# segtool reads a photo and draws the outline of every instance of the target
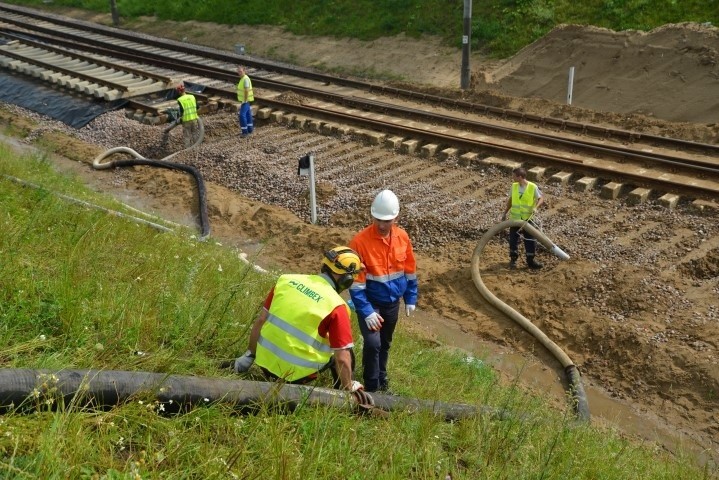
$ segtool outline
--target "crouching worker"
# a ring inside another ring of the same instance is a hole
[[[363,386],[352,378],[354,358],[352,351],[353,343],[349,309],[339,293],[350,287],[361,270],[362,266],[357,253],[348,247],[338,246],[324,253],[320,275],[287,274],[280,276],[264,303],[263,308],[254,323],[250,335],[248,349],[245,354],[234,361],[234,370],[238,373],[247,372],[253,363],[257,364],[269,379],[282,379],[291,383],[306,383],[316,378],[319,372],[331,368],[336,387],[351,392],[361,405],[373,401],[363,390]]]

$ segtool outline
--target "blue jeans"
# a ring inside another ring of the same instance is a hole
[[[374,308],[384,320],[382,327],[379,331],[370,331],[363,317],[359,319],[359,325],[364,341],[362,356],[363,360],[363,382],[365,390],[369,392],[377,391],[380,386],[387,383],[387,373],[386,369],[391,345],[399,314],[400,301],[387,305],[373,304]]]
[[[238,122],[239,120],[242,135],[251,134],[254,130],[252,113],[251,106],[249,102],[241,103],[241,107],[238,113]]]

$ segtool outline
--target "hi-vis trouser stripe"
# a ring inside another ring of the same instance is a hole
[[[404,271],[400,271],[385,275],[377,275],[377,276],[367,273],[366,275],[366,279],[376,281],[382,283],[386,283],[391,281],[405,276]]]
[[[278,357],[286,362],[302,367],[318,370],[324,366],[327,362],[315,362],[304,359],[288,353],[265,338],[260,336],[257,343]]]

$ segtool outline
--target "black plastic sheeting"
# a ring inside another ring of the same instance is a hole
[[[0,72],[0,100],[6,103],[17,105],[27,109],[47,116],[62,122],[76,129],[82,128],[95,118],[104,113],[122,107],[128,102],[124,99],[111,102],[93,99],[89,97],[60,92],[50,87],[45,83],[17,76],[9,75],[5,72]]]

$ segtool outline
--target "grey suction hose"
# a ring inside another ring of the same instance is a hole
[[[245,412],[257,411],[262,405],[292,411],[303,405],[322,405],[349,409],[358,407],[351,394],[340,390],[308,386],[228,379],[129,371],[69,370],[0,369],[0,412],[34,410],[51,398],[57,403],[61,396],[66,410],[70,405],[78,409],[112,407],[126,402],[136,396],[152,394],[159,403],[187,409],[193,406],[222,403]],[[487,406],[479,407],[463,404],[454,404],[372,393],[376,408],[384,411],[421,412],[431,412],[450,421],[486,414],[502,419],[509,415],[501,411]]]
[[[544,345],[562,365],[565,371],[573,400],[575,409],[578,419],[589,422],[590,416],[588,403],[578,370],[567,354],[530,321],[490,292],[481,279],[480,270],[480,258],[485,245],[499,232],[510,227],[519,227],[525,230],[535,238],[553,254],[565,261],[570,257],[556,245],[543,233],[526,221],[506,220],[488,229],[476,246],[472,258],[472,277],[476,287],[480,293],[490,304],[515,321]]]
[[[191,174],[195,179],[198,191],[201,232],[200,240],[206,239],[210,234],[209,219],[207,209],[206,188],[201,174],[198,169],[192,166],[166,161],[183,151],[189,150],[199,145],[204,140],[204,124],[199,117],[200,133],[195,143],[187,149],[176,152],[160,160],[147,159],[136,151],[128,147],[117,147],[110,149],[99,155],[92,161],[93,168],[100,170],[127,166],[144,165],[184,171]],[[102,160],[117,153],[125,153],[134,157],[134,159],[122,160],[113,160],[103,163]],[[173,123],[165,129],[164,133],[168,132],[179,123]]]

